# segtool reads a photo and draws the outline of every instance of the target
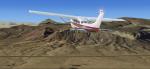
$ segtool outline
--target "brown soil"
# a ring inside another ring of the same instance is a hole
[[[136,68],[143,69],[150,68],[150,47],[148,42],[142,42],[137,40],[133,40],[126,38],[113,34],[113,30],[112,32],[106,31],[95,32],[73,31],[67,30],[71,27],[68,25],[61,25],[50,23],[43,23],[45,24],[41,24],[38,26],[30,26],[22,25],[9,28],[6,28],[0,29],[0,68],[17,69],[47,69],[101,69],[138,69]],[[48,37],[44,37],[44,32],[49,32],[51,33],[46,36]],[[129,23],[124,24],[128,26]],[[119,26],[121,25],[116,25]],[[48,29],[47,31],[45,30]]]

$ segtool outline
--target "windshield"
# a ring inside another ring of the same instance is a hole
[[[81,21],[81,23],[94,23],[96,21],[92,21],[89,20],[85,21]]]
[[[90,23],[88,24],[96,22],[94,21],[96,20],[92,20],[84,19],[83,21],[83,18],[81,22],[78,20],[74,19],[72,20],[74,23]]]
[[[83,17],[81,23],[90,23],[88,24],[93,23],[95,22],[95,20],[84,18]]]
[[[80,21],[75,19],[73,19],[73,22],[76,23],[80,23]]]

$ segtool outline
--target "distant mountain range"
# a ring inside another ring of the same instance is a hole
[[[25,25],[35,26],[37,24],[30,22],[13,22],[9,21],[11,22],[7,21],[0,21],[0,28],[8,28],[13,26],[22,25],[22,24]]]

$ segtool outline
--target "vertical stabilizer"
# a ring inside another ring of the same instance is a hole
[[[93,24],[96,28],[100,28],[100,26],[102,22],[104,15],[104,11],[102,10],[100,10],[98,18],[97,18],[95,23]]]

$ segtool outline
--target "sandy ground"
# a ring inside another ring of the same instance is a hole
[[[53,42],[48,43],[42,42],[28,41],[26,42],[19,42],[11,44],[0,42],[1,43],[0,46],[0,69],[149,69],[150,67],[150,56],[146,54],[142,56],[142,55],[138,54],[141,56],[136,55],[128,54],[125,52],[123,54],[123,51],[111,51],[112,48],[113,50],[113,47],[103,48],[105,49],[100,48],[99,52],[94,45],[88,46],[79,46],[75,48],[74,47],[65,45],[61,47],[58,47],[64,42]],[[59,48],[52,49],[55,48],[50,46],[55,46]],[[150,52],[146,53],[148,54]],[[130,51],[129,53],[131,53]],[[120,56],[119,54],[120,52]],[[126,53],[127,55],[125,55]],[[10,46],[7,46],[8,45]]]
[[[22,60],[18,61],[20,60],[15,61],[20,63],[14,67],[11,67],[13,68],[11,69],[148,69],[150,68],[149,64],[150,66],[150,56],[121,56],[113,57],[109,56],[97,57],[50,57],[46,56],[48,57],[25,57],[22,59],[29,59],[25,62],[19,62]],[[7,60],[10,59],[8,60],[14,59],[12,60],[21,58],[23,57],[17,57],[19,58],[13,57],[2,57],[0,58],[1,62],[0,64],[1,66],[0,68],[5,69],[10,68],[12,68],[9,66],[13,66],[13,65],[14,64],[5,66],[5,63],[2,61],[7,61],[11,64],[12,63]]]

